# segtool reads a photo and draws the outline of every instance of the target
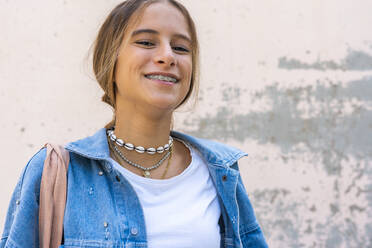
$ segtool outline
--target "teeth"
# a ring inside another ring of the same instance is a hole
[[[163,81],[173,82],[173,83],[177,82],[177,78],[176,80],[175,78],[161,75],[147,75],[146,77],[150,79],[155,79]]]

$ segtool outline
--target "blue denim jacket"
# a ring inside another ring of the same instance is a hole
[[[70,143],[65,146],[70,152],[70,162],[68,172],[68,189],[66,206],[64,218],[64,244],[60,247],[107,247],[124,248],[147,247],[145,222],[141,204],[133,188],[123,176],[113,168],[113,161],[110,156],[106,136],[106,129],[102,129],[92,136]],[[238,169],[237,160],[246,154],[236,149],[212,141],[200,139],[176,132],[172,132],[172,135],[186,141],[199,150],[207,163],[212,178],[217,190],[220,202],[222,215],[220,220],[221,240],[221,247],[253,247],[257,248],[268,247],[258,223],[244,187]],[[39,247],[38,234],[38,215],[40,180],[47,149],[43,148],[33,156],[23,171],[19,181],[12,196],[1,241],[0,247],[19,248]]]

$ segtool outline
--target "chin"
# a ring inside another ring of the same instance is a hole
[[[152,106],[154,106],[156,108],[163,110],[168,110],[172,111],[175,110],[178,105],[173,103],[172,104],[168,103],[153,103]]]
[[[150,105],[155,107],[159,109],[168,110],[173,110],[180,104],[180,100],[170,99],[166,99],[163,98],[159,99],[153,99],[152,101],[148,102],[149,104]]]

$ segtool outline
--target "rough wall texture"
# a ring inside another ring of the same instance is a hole
[[[250,156],[242,160],[240,165],[243,178],[261,224],[271,247],[372,247],[372,35],[370,31],[372,1],[322,0],[253,1],[241,0],[205,0],[201,1],[183,0],[195,18],[200,36],[202,56],[201,91],[197,108],[191,112],[180,111],[176,117],[175,129],[231,144],[248,152]],[[3,159],[0,178],[2,202],[0,206],[2,224],[10,195],[21,169],[29,158],[48,140],[65,142],[91,134],[110,119],[110,110],[99,102],[101,91],[83,65],[84,57],[99,25],[107,13],[118,1],[67,0],[28,2],[0,0],[0,9],[2,37],[0,41],[0,103],[2,116],[0,145]]]

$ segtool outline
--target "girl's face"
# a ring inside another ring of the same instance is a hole
[[[125,41],[120,48],[116,65],[115,80],[117,86],[116,99],[116,106],[132,107],[141,106],[146,108],[151,106],[160,109],[173,111],[182,101],[189,91],[192,71],[192,45],[187,22],[182,13],[174,7],[166,3],[154,3],[146,8],[142,16],[134,26],[129,28],[125,36]]]

